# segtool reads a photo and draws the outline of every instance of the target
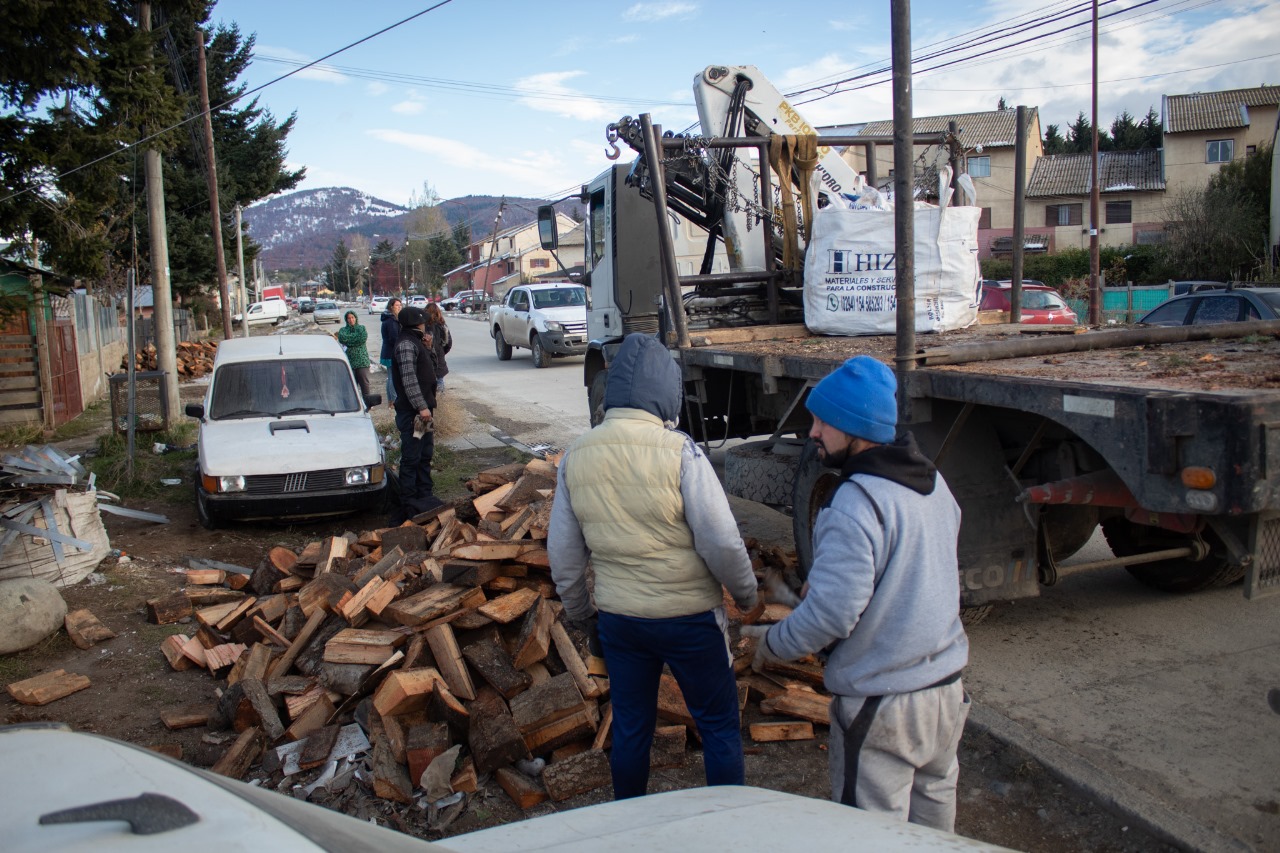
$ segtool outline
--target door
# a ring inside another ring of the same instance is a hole
[[[54,318],[48,329],[53,393],[51,425],[56,427],[76,417],[83,411],[74,320],[70,318]]]

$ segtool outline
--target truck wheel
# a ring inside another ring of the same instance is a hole
[[[1211,530],[1207,529],[1200,534],[1210,549],[1209,555],[1202,560],[1176,559],[1125,567],[1142,584],[1165,592],[1182,593],[1196,592],[1229,585],[1242,580],[1245,567],[1231,564],[1225,545]],[[1181,534],[1132,522],[1123,517],[1113,517],[1102,522],[1104,535],[1113,552],[1120,558],[1171,548],[1182,547],[1193,541],[1193,534]]]
[[[813,561],[812,531],[818,513],[842,481],[838,472],[822,464],[818,456],[817,443],[811,439],[807,439],[797,462],[792,500],[793,516],[793,537],[798,560],[798,572],[802,580],[807,577]]]
[[[512,356],[512,348],[504,339],[501,329],[495,327],[494,332],[495,347],[497,356],[499,360],[504,361],[510,360]]]
[[[195,499],[197,518],[202,527],[208,530],[217,530],[220,525],[219,520],[212,512],[208,505],[200,483],[200,475],[198,469],[195,473]]]
[[[608,373],[608,369],[601,369],[593,377],[588,393],[588,398],[590,421],[592,427],[598,426],[604,419],[604,399]]]
[[[536,368],[544,368],[550,365],[551,361],[551,354],[543,347],[539,334],[535,333],[531,337],[531,346],[533,357],[533,363]]]
[[[773,442],[766,440],[747,443],[728,450],[725,456],[725,487],[729,494],[761,503],[778,506],[788,506],[793,501],[799,446],[780,443],[775,446]]]

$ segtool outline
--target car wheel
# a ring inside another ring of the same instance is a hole
[[[205,495],[201,487],[199,470],[197,469],[194,476],[195,484],[195,498],[197,519],[201,526],[208,530],[216,530],[220,525],[219,520],[208,505]]]
[[[531,338],[531,347],[533,355],[533,363],[536,368],[544,368],[550,365],[551,361],[551,354],[546,350],[541,342],[540,336],[534,333]]]
[[[500,328],[495,327],[494,332],[495,347],[498,359],[502,361],[510,360],[512,356],[512,348],[505,340]]]

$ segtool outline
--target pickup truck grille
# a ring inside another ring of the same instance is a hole
[[[585,322],[577,323],[564,322],[562,325],[565,334],[574,335],[585,335],[587,330],[587,325]]]
[[[330,470],[303,472],[280,475],[254,475],[246,477],[245,490],[246,494],[261,495],[286,494],[328,490],[342,488],[345,484],[345,469],[332,469]]]

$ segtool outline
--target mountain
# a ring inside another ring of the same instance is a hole
[[[335,246],[342,240],[350,247],[352,235],[361,234],[368,238],[371,246],[385,239],[398,248],[405,243],[412,216],[411,210],[348,187],[333,187],[282,194],[244,209],[244,218],[249,236],[262,247],[261,256],[265,269],[319,269],[331,260]],[[466,196],[442,201],[440,208],[451,225],[466,221],[475,241],[492,232],[497,213],[504,200],[493,196]],[[541,200],[507,197],[499,229],[504,230],[533,221]]]

